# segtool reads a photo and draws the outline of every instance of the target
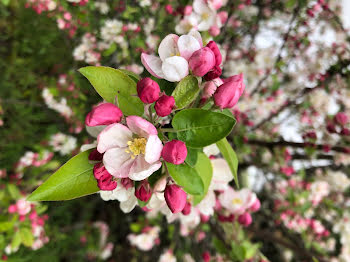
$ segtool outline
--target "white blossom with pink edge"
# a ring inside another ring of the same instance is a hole
[[[254,204],[257,198],[255,194],[250,190],[246,188],[236,191],[232,188],[228,187],[223,193],[219,195],[219,200],[221,205],[233,214],[236,215],[240,215],[242,214]]]
[[[148,121],[138,116],[129,116],[126,118],[127,126],[118,123],[107,126],[99,135],[97,139],[98,140],[97,149],[100,153],[104,153],[103,159],[103,163],[108,172],[113,176],[117,178],[124,178],[128,177],[133,180],[140,181],[148,177],[161,167],[160,157],[163,146],[161,141],[158,137],[157,129]]]
[[[141,56],[141,61],[150,74],[156,77],[161,79],[165,79],[171,82],[178,82],[189,74],[189,70],[188,61],[192,54],[196,51],[200,49],[203,45],[202,39],[200,35],[197,31],[192,31],[186,35],[179,36],[175,34],[170,34],[165,37],[161,42],[159,46],[158,51],[159,57],[153,55],[149,55],[143,52]]]
[[[160,257],[158,261],[159,262],[176,262],[177,260],[173,253],[173,251],[169,249],[170,250],[166,250]]]
[[[137,235],[135,234],[129,234],[127,237],[131,244],[132,245],[143,251],[147,251],[151,250],[156,243],[159,236],[160,228],[157,226],[153,227],[148,227],[143,229],[143,233]]]

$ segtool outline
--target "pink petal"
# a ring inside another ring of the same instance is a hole
[[[157,135],[150,135],[147,141],[145,152],[145,161],[151,164],[159,160],[162,151],[163,145],[161,141],[158,137]]]
[[[159,46],[158,51],[160,59],[163,61],[167,58],[173,56],[178,55],[179,50],[178,49],[177,44],[179,37],[178,35],[174,34],[169,34],[162,40]]]
[[[133,133],[137,134],[138,136],[147,138],[152,135],[156,135],[158,134],[157,129],[154,127],[155,126],[146,120],[138,116],[128,116],[126,119],[127,125]]]
[[[145,53],[142,53],[141,56],[141,61],[142,63],[150,74],[156,77],[161,79],[164,78],[164,75],[161,68],[162,66],[162,62],[160,58],[156,56],[153,55],[149,55]]]
[[[145,157],[139,156],[137,156],[130,170],[129,178],[136,181],[140,181],[146,179],[156,171],[162,166],[162,163],[158,161],[152,164],[147,163],[144,158]]]
[[[127,142],[132,139],[132,132],[125,126],[121,124],[117,123],[108,126],[99,134],[97,140],[98,142],[97,149],[100,153],[104,153],[107,150],[111,148],[118,147],[125,147],[127,146]]]

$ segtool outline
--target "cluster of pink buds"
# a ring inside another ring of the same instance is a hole
[[[40,14],[43,12],[51,11],[55,10],[57,5],[55,1],[51,0],[27,0],[26,4],[25,5],[26,8],[32,8],[36,13]]]
[[[331,133],[337,133],[344,136],[349,136],[350,134],[350,130],[347,126],[348,122],[349,124],[349,119],[346,113],[342,112],[338,112],[331,121],[328,122],[326,127],[328,132]]]

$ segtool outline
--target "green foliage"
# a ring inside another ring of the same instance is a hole
[[[126,74],[119,70],[107,67],[99,67],[90,66],[79,69],[79,72],[83,74],[90,82],[103,99],[110,103],[114,103],[116,97],[118,105],[122,111],[126,115],[143,115],[143,104],[140,99],[136,95],[136,83]]]
[[[199,87],[197,78],[193,76],[187,76],[178,83],[172,94],[175,100],[175,104],[178,109],[184,108],[194,101],[194,100],[197,96],[200,90]]]
[[[95,192],[99,191],[92,171],[93,169],[93,165],[89,163],[88,158],[90,151],[86,151],[79,154],[71,159],[56,172],[45,182],[31,194],[28,198],[28,200],[33,201],[47,201],[68,200],[76,198],[95,193]]]
[[[228,142],[226,138],[223,138],[223,139],[217,142],[216,144],[218,147],[221,153],[227,162],[234,177],[235,182],[237,187],[239,188],[239,184],[238,175],[237,170],[238,172],[238,160],[235,152],[232,147]]]
[[[213,172],[213,168],[209,158],[203,153],[201,152],[199,153],[198,154],[198,159],[196,163],[194,168],[195,168],[202,180],[204,185],[204,189],[203,194],[194,196],[194,201],[193,199],[194,205],[195,205],[199,204],[206,195],[212,179]]]
[[[184,141],[186,145],[190,147],[199,148],[207,146],[212,144],[227,136],[231,131],[235,123],[235,119],[224,114],[216,112],[209,111],[201,109],[187,109],[181,111],[177,113],[173,119],[172,124],[174,128],[177,132],[178,139]]]
[[[185,163],[179,165],[175,165],[170,163],[166,163],[167,168],[169,172],[169,173],[176,183],[177,184],[183,188],[187,193],[194,195],[202,195],[204,192],[204,184],[201,177],[198,173],[196,169],[192,167]]]

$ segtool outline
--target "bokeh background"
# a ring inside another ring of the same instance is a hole
[[[350,34],[350,2],[346,0],[240,0],[212,1],[220,4],[210,29],[200,30],[203,38],[218,41],[224,58],[223,69],[224,76],[243,73],[245,77],[246,91],[232,111],[238,121],[229,139],[239,158],[239,174],[242,184],[256,192],[262,204],[260,211],[253,214],[253,222],[247,229],[218,217],[209,223],[202,223],[187,234],[181,234],[179,222],[169,224],[162,215],[149,219],[141,209],[136,209],[129,214],[121,212],[118,201],[103,201],[97,194],[72,201],[29,204],[24,199],[29,194],[70,157],[78,153],[82,145],[92,142],[84,127],[85,116],[101,99],[77,69],[87,65],[101,65],[127,69],[143,76],[147,75],[140,61],[140,52],[156,53],[159,42],[169,33],[185,34],[194,26],[186,14],[194,1],[150,0],[129,1],[125,0],[0,0],[0,259],[10,261],[171,261],[175,257],[180,261],[316,261],[350,262],[350,131],[349,127],[350,99]],[[130,234],[143,235],[137,243],[130,241]],[[13,211],[16,205],[24,209],[23,213]]]

